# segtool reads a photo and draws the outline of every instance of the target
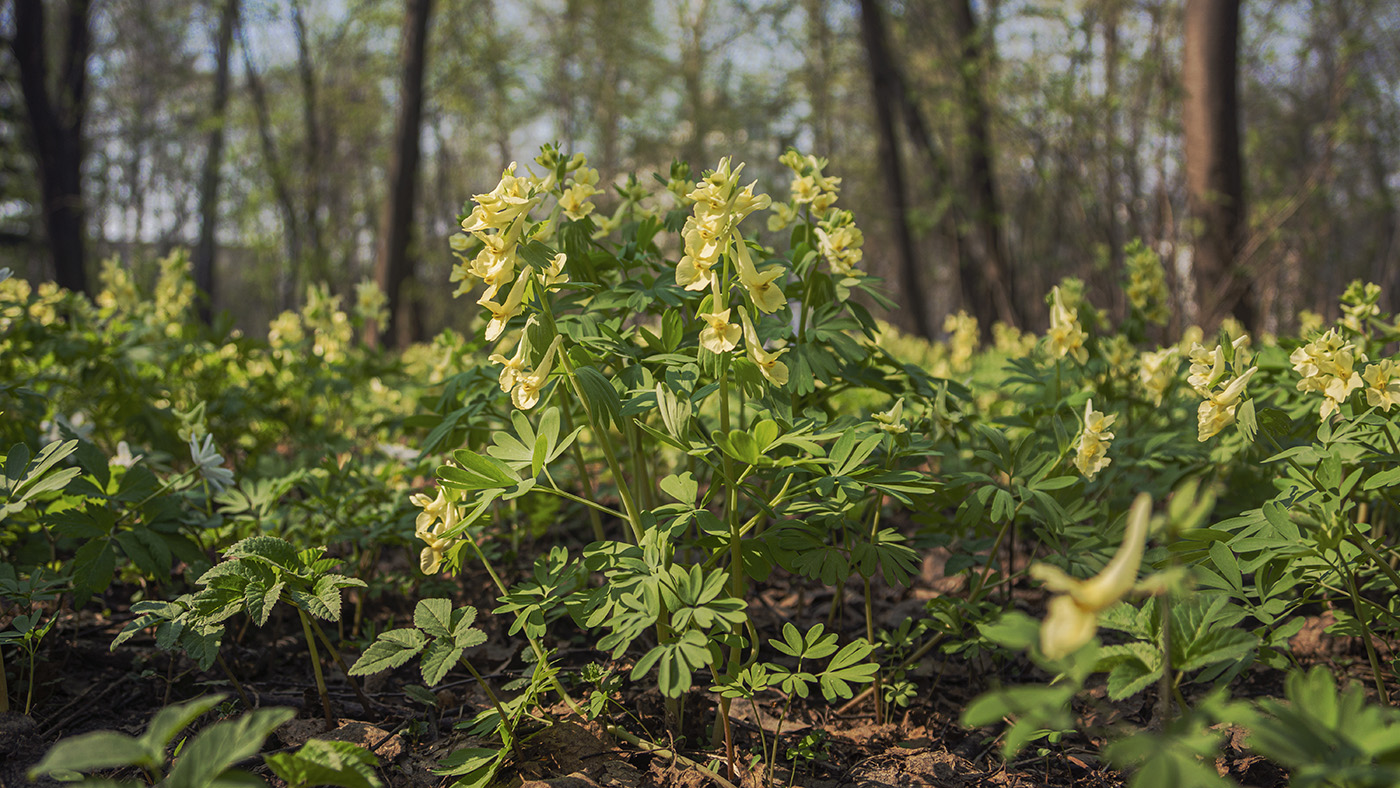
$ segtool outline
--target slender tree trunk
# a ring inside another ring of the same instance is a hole
[[[831,156],[834,137],[833,132],[831,73],[832,51],[832,31],[827,19],[828,0],[803,0],[802,4],[806,18],[807,58],[804,72],[811,109],[809,124],[813,133],[816,156]]]
[[[322,208],[325,202],[326,188],[326,174],[322,165],[322,150],[330,147],[330,141],[323,135],[318,116],[317,80],[310,45],[310,38],[301,1],[291,0],[292,19],[297,47],[297,68],[302,90],[302,110],[305,144],[303,153],[306,183],[304,202],[304,226],[309,249],[307,278],[312,282],[323,282],[329,279],[330,271],[328,252],[322,229]]]
[[[41,189],[42,215],[57,283],[68,290],[86,293],[90,292],[85,270],[85,246],[86,232],[82,186],[82,163],[85,152],[82,137],[87,81],[87,63],[91,50],[91,0],[69,0],[66,4],[66,24],[62,68],[55,95],[49,91],[49,61],[46,51],[45,9],[57,8],[59,4],[42,0],[15,0],[13,6],[14,36],[9,42],[19,71],[20,86],[27,112]]]
[[[419,166],[425,67],[431,0],[407,0],[401,54],[403,67],[395,146],[389,168],[390,192],[385,202],[379,248],[376,263],[376,280],[386,295],[389,309],[388,325],[383,328],[382,341],[404,345],[413,339],[411,335],[412,316],[405,312],[417,309],[416,299],[403,299],[404,284],[413,278],[413,258],[409,255],[416,199],[416,184]]]
[[[954,31],[961,46],[959,68],[962,86],[962,105],[969,149],[969,197],[972,207],[971,215],[980,243],[981,269],[964,266],[962,272],[962,289],[966,303],[983,324],[989,326],[994,318],[1014,326],[1023,324],[1015,304],[1006,244],[1001,225],[1003,219],[996,187],[990,112],[983,83],[984,41],[972,12],[970,0],[959,0],[952,4]]]
[[[215,286],[216,230],[219,218],[219,192],[226,109],[229,97],[230,63],[234,34],[239,14],[239,0],[225,0],[217,33],[215,82],[211,110],[211,123],[200,187],[200,214],[201,228],[193,262],[195,286],[202,293],[198,309],[201,320],[207,324],[211,324],[215,303]]]
[[[293,307],[296,296],[298,272],[303,261],[304,250],[301,220],[298,213],[286,163],[277,148],[265,87],[252,62],[246,40],[242,44],[245,78],[254,109],[260,146],[265,168],[272,182],[274,197],[282,219],[286,258],[278,290],[280,308],[285,310]]]
[[[877,0],[860,0],[862,34],[868,56],[879,141],[880,166],[887,178],[889,198],[899,262],[898,280],[906,294],[905,303],[910,310],[914,329],[921,336],[932,339],[936,328],[931,324],[921,274],[911,231],[908,225],[908,208],[903,174],[904,166],[895,125],[895,112],[903,103],[898,75],[893,63],[882,13]]]
[[[1208,328],[1231,313],[1253,331],[1257,316],[1254,287],[1236,259],[1244,240],[1245,216],[1237,92],[1240,0],[1186,0],[1182,77],[1184,93],[1183,115],[1188,202],[1192,228],[1193,266],[1200,322]]]

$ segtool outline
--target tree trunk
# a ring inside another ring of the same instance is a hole
[[[331,146],[322,133],[318,115],[317,82],[310,45],[310,38],[300,0],[294,0],[290,4],[297,48],[297,66],[302,89],[302,109],[305,144],[303,153],[306,183],[304,199],[304,226],[309,250],[308,281],[313,282],[326,282],[330,275],[328,252],[322,230],[322,209],[326,192],[326,175],[322,166],[322,150]]]
[[[407,0],[401,52],[403,70],[395,146],[389,168],[390,191],[385,203],[376,266],[376,280],[386,296],[389,309],[388,325],[383,328],[382,340],[386,343],[395,342],[401,347],[412,340],[410,310],[416,310],[416,299],[401,299],[405,285],[413,277],[413,260],[409,255],[415,207],[416,183],[418,173],[428,27],[432,0]]]
[[[1184,94],[1183,116],[1186,170],[1194,272],[1199,320],[1207,329],[1231,313],[1252,331],[1257,318],[1253,285],[1236,260],[1243,241],[1245,217],[1237,93],[1240,0],[1186,0],[1182,79]]]
[[[994,318],[1017,327],[1023,322],[1015,305],[1007,250],[1001,227],[1002,217],[995,181],[990,113],[982,82],[983,64],[983,31],[979,31],[969,0],[953,2],[953,28],[961,48],[959,65],[962,87],[962,106],[968,143],[969,193],[972,208],[971,215],[980,245],[981,266],[964,265],[961,273],[963,296],[970,310],[988,327]]]
[[[214,310],[216,280],[215,274],[216,241],[215,234],[219,217],[219,195],[225,116],[229,96],[230,62],[234,33],[239,14],[239,0],[224,0],[216,43],[216,73],[211,108],[211,123],[200,187],[200,234],[193,261],[194,282],[201,295],[198,311],[201,319],[206,325],[211,323]]]
[[[30,124],[31,138],[41,187],[42,215],[57,284],[72,291],[90,293],[84,265],[86,232],[82,188],[83,141],[82,136],[87,80],[87,63],[91,50],[91,0],[70,0],[66,5],[67,24],[62,72],[56,85],[57,95],[50,94],[44,11],[57,5],[46,0],[15,0],[13,7],[14,36],[9,43],[19,70],[20,85]]]
[[[911,231],[908,225],[908,209],[903,175],[904,167],[895,125],[895,112],[903,103],[898,75],[894,66],[878,0],[860,0],[861,28],[869,63],[879,140],[880,166],[887,178],[890,205],[898,255],[898,280],[906,295],[904,301],[910,310],[915,331],[923,337],[933,338],[936,328],[930,323],[925,293]]]
[[[284,310],[293,309],[296,297],[298,272],[303,261],[304,252],[301,225],[286,163],[279,152],[272,129],[272,121],[265,88],[252,62],[246,40],[242,40],[242,47],[246,82],[255,112],[259,140],[265,168],[272,183],[275,200],[282,218],[286,257],[278,289],[279,308]]]

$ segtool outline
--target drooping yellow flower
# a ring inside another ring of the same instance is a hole
[[[567,261],[567,255],[564,253],[557,253],[549,265],[543,272],[543,283],[546,288],[559,284],[566,283],[570,281],[568,274],[564,272],[564,267]]]
[[[597,207],[589,199],[598,192],[590,184],[575,183],[564,190],[559,199],[559,204],[567,218],[575,221],[580,220],[591,213]]]
[[[1363,386],[1361,377],[1355,370],[1355,363],[1367,361],[1367,357],[1352,344],[1342,339],[1335,329],[1329,329],[1326,333],[1304,346],[1294,350],[1289,359],[1295,369],[1302,377],[1296,387],[1301,391],[1320,391],[1324,397],[1320,410],[1320,417],[1324,419],[1338,411],[1339,406],[1357,389]]]
[[[1112,462],[1106,453],[1110,442],[1115,435],[1108,431],[1116,419],[1116,414],[1108,415],[1093,410],[1092,398],[1086,404],[1084,416],[1084,426],[1076,446],[1075,466],[1088,480]]]
[[[1362,376],[1367,385],[1365,392],[1370,407],[1378,407],[1388,413],[1391,407],[1400,404],[1400,366],[1388,358],[1377,363],[1368,365]]]
[[[1059,659],[1073,653],[1086,644],[1096,633],[1098,615],[1126,595],[1135,584],[1145,545],[1152,505],[1150,496],[1144,493],[1136,497],[1130,511],[1123,541],[1113,557],[1099,574],[1086,580],[1078,579],[1053,566],[1038,563],[1031,566],[1030,574],[1056,595],[1047,604],[1047,614],[1042,624],[1040,636],[1041,651],[1050,659]]]
[[[903,404],[903,399],[901,396],[888,411],[871,414],[877,429],[895,435],[906,433],[908,429],[902,418]]]
[[[462,229],[466,232],[480,235],[488,230],[503,231],[528,212],[535,200],[529,196],[530,178],[514,176],[516,163],[512,162],[503,173],[500,181],[494,190],[487,194],[479,194],[474,197],[477,206],[462,224]]]
[[[447,498],[443,488],[439,488],[437,496],[434,500],[423,494],[417,494],[410,497],[410,502],[424,510],[416,518],[415,536],[427,543],[420,554],[420,568],[426,574],[436,573],[440,566],[445,552],[458,542],[458,538],[443,536],[456,527],[460,521],[460,512],[455,503]]]
[[[522,269],[503,304],[492,301],[486,301],[480,302],[491,314],[486,330],[485,337],[486,341],[493,341],[503,332],[509,320],[519,314],[524,293],[524,289],[530,278],[528,269]]]
[[[1245,387],[1252,376],[1258,370],[1258,366],[1249,369],[1229,383],[1219,392],[1202,392],[1204,399],[1198,407],[1198,441],[1203,442],[1216,435],[1226,427],[1234,423],[1236,416],[1236,409],[1242,399]]]
[[[493,353],[487,359],[493,363],[501,364],[502,368],[499,378],[499,385],[503,392],[510,393],[518,383],[524,371],[524,367],[529,355],[529,323],[522,333],[514,355],[508,359],[501,353]],[[529,322],[535,321],[532,316]]]
[[[765,313],[777,312],[786,302],[781,288],[775,281],[784,274],[782,267],[773,266],[761,271],[757,269],[751,257],[750,251],[742,238],[736,238],[734,246],[739,279],[748,292],[756,308]]]
[[[1056,358],[1073,357],[1080,365],[1088,361],[1088,352],[1084,345],[1088,335],[1081,329],[1078,320],[1077,310],[1069,309],[1064,305],[1060,289],[1057,285],[1052,290],[1052,303],[1050,315],[1050,325],[1046,337],[1052,355]]]
[[[770,232],[778,232],[792,223],[796,217],[796,211],[793,205],[789,203],[772,203],[771,212],[767,221],[767,227]]]
[[[528,410],[538,403],[540,393],[547,381],[552,368],[553,359],[560,346],[562,337],[556,334],[542,359],[533,371],[520,374],[517,378],[515,388],[511,391],[513,405],[522,410]]]
[[[716,354],[727,352],[733,349],[737,344],[742,332],[741,326],[729,322],[730,308],[717,312],[701,313],[697,316],[706,322],[707,326],[700,331],[699,340],[702,347]]]
[[[740,306],[738,310],[741,320],[747,352],[749,357],[768,381],[775,386],[785,386],[789,379],[788,367],[777,359],[789,349],[782,348],[770,353],[763,348],[753,324],[744,308]]]

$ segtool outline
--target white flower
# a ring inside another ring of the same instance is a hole
[[[109,466],[116,466],[126,468],[130,468],[142,459],[145,455],[132,455],[129,445],[126,441],[119,441],[117,448],[117,453],[108,460]]]
[[[417,459],[420,455],[419,451],[400,444],[385,442],[380,442],[377,446],[378,450],[385,455],[394,460],[402,462],[411,462]]]
[[[201,444],[198,437],[192,437],[189,443],[192,461],[198,468],[200,474],[217,493],[233,485],[234,479],[233,472],[223,467],[224,458],[218,452],[213,443],[212,435],[205,434]]]

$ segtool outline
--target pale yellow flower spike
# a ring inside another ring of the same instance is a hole
[[[1086,404],[1084,419],[1084,427],[1077,445],[1075,464],[1080,473],[1090,479],[1112,462],[1107,456],[1107,449],[1115,434],[1107,431],[1116,419],[1116,415],[1107,415],[1093,410],[1093,403],[1090,399]]]
[[[1114,556],[1099,574],[1086,580],[1075,579],[1058,568],[1044,564],[1033,564],[1030,569],[1031,576],[1041,581],[1047,589],[1056,594],[1047,605],[1047,613],[1041,628],[1041,650],[1049,659],[1060,659],[1073,653],[1086,644],[1096,633],[1098,615],[1126,595],[1135,585],[1145,545],[1152,507],[1151,497],[1144,492],[1136,498],[1131,508],[1123,541]]]
[[[789,379],[789,371],[786,365],[777,359],[789,349],[783,348],[771,353],[763,348],[756,331],[745,309],[741,305],[738,309],[743,329],[745,342],[749,357],[768,381],[775,386],[785,386]]]

